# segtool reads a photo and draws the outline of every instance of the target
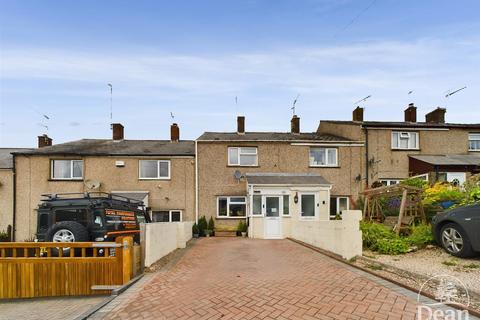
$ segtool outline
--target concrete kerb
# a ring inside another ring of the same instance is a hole
[[[338,255],[316,247],[298,240],[290,238],[287,238],[291,241],[324,255],[348,266],[353,269],[356,269],[356,272],[368,273],[368,278],[394,291],[410,297],[416,299],[418,293],[418,289],[417,289],[405,284],[378,274],[370,270],[354,264],[344,259]],[[480,312],[468,307],[464,309],[466,309],[470,315],[475,316],[469,319],[480,319]],[[435,296],[427,292],[422,292],[421,295],[434,301],[440,302],[435,298]],[[451,305],[445,304],[444,308],[450,307],[454,309],[458,310],[455,305]]]

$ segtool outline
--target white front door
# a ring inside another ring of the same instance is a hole
[[[265,216],[264,220],[265,228],[265,239],[275,239],[282,238],[282,227],[281,216],[280,209],[281,211],[280,200],[280,196],[264,196],[265,212]]]

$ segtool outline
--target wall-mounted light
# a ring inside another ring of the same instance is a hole
[[[294,203],[297,204],[299,199],[298,197],[298,193],[297,191],[294,197]]]

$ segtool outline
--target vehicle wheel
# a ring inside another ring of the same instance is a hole
[[[63,221],[55,224],[49,228],[46,234],[46,241],[51,242],[83,242],[89,240],[88,232],[86,228],[78,222],[70,221]],[[63,248],[63,255],[68,255],[70,251],[70,248]],[[59,248],[53,248],[55,252],[55,256],[58,252]]]
[[[473,256],[474,253],[471,246],[470,241],[467,235],[464,231],[458,224],[454,223],[448,223],[441,228],[440,235],[441,244],[444,249],[449,253],[455,256],[462,257],[468,257]]]

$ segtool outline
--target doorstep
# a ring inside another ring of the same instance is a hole
[[[237,235],[236,236],[236,231],[215,231],[215,237],[236,237]]]

